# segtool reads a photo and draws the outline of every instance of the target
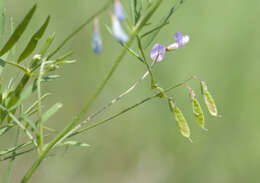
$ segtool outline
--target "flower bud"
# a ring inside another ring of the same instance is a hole
[[[120,21],[124,21],[125,19],[125,15],[121,2],[119,0],[115,0],[114,5],[114,13],[118,20]]]
[[[115,15],[112,15],[112,29],[114,37],[116,38],[118,42],[122,43],[126,43],[128,40],[128,36],[124,31],[122,28],[118,19]]]
[[[94,23],[94,28],[93,37],[92,46],[93,50],[96,54],[100,54],[102,51],[102,40],[100,35],[99,26],[98,18],[95,18]]]

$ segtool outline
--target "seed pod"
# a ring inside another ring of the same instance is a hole
[[[208,90],[206,83],[203,81],[201,81],[201,84],[202,92],[206,106],[207,106],[208,110],[212,116],[217,116],[218,114],[216,106],[214,100],[212,96]]]
[[[200,82],[201,86],[201,93],[204,95],[205,92],[208,91],[208,88],[206,83],[204,82],[206,81],[202,81]]]
[[[197,98],[194,97],[192,100],[193,113],[196,119],[198,124],[202,129],[207,130],[205,127],[205,121],[203,111],[201,107],[199,102],[198,102]]]
[[[190,136],[190,129],[187,123],[185,118],[184,117],[182,112],[181,111],[176,105],[173,99],[168,99],[170,108],[173,113],[178,126],[182,135],[187,138],[191,141]]]

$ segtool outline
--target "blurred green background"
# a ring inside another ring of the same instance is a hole
[[[206,127],[210,130],[206,132],[198,128],[192,113],[187,89],[181,88],[170,92],[176,99],[178,105],[183,111],[191,127],[193,144],[180,135],[166,101],[157,99],[143,105],[113,121],[79,136],[74,139],[91,144],[91,148],[71,148],[66,154],[62,148],[51,152],[50,157],[43,162],[31,181],[39,183],[47,182],[56,183],[85,182],[98,183],[102,182],[111,183],[175,183],[202,183],[206,182],[215,183],[230,183],[259,182],[260,158],[259,132],[260,126],[259,113],[260,89],[259,80],[260,4],[260,0],[234,0],[202,1],[188,0],[175,14],[166,28],[157,37],[155,41],[167,45],[173,42],[175,32],[180,31],[191,36],[191,40],[188,45],[176,52],[167,54],[166,58],[154,71],[156,77],[161,86],[166,87],[179,82],[194,74],[205,80],[216,101],[219,110],[222,118],[213,118],[206,112]],[[89,25],[67,44],[60,54],[70,50],[74,52],[74,57],[78,62],[61,70],[62,78],[51,83],[45,90],[53,94],[45,104],[45,110],[56,101],[64,104],[62,110],[47,125],[59,129],[65,125],[80,110],[109,70],[122,49],[106,30],[105,24],[110,25],[109,10],[101,16],[101,28],[103,39],[103,55],[97,56],[92,52],[91,45],[93,25]],[[105,0],[46,0],[42,1],[28,0],[6,0],[5,6],[8,17],[13,16],[15,23],[19,22],[27,11],[34,3],[38,2],[38,10],[26,34],[20,42],[27,42],[30,36],[41,24],[49,13],[52,17],[51,24],[45,36],[56,33],[55,45],[59,44],[63,39],[67,35],[105,3]],[[145,67],[132,56],[127,55],[117,71],[90,111],[93,111],[121,93],[137,80],[145,71]],[[147,80],[133,92],[97,119],[102,119],[152,94]],[[12,182],[18,182],[32,163],[37,155],[31,153],[20,157],[16,161]],[[153,24],[166,14],[173,0],[166,0],[154,17]],[[7,162],[0,162],[1,177],[6,170]],[[199,93],[199,82],[191,82],[194,89]],[[129,0],[124,0],[125,9],[129,10]],[[10,135],[4,139],[13,141],[14,135]],[[6,147],[7,141],[1,140],[0,144]],[[149,56],[150,46],[145,52]],[[16,52],[21,51],[21,43]]]

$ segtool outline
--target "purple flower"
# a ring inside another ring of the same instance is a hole
[[[166,49],[166,47],[165,46],[158,43],[154,45],[151,51],[150,55],[152,60],[154,61],[158,61],[158,62],[162,61],[165,55]]]
[[[182,47],[188,43],[190,39],[188,35],[184,35],[180,32],[176,32],[174,38],[175,36],[175,40],[176,42],[172,44],[167,47],[167,51],[175,50]]]
[[[128,40],[128,36],[124,31],[122,28],[118,19],[115,15],[112,15],[112,31],[115,38],[116,38],[118,42],[122,43],[126,43]]]
[[[94,21],[94,30],[93,37],[92,46],[93,50],[96,54],[100,54],[102,51],[102,41],[99,30],[99,21],[97,17],[96,17]]]
[[[102,42],[100,34],[100,32],[96,30],[94,30],[93,36],[92,47],[94,51],[96,54],[100,54],[102,51]]]
[[[119,21],[124,21],[125,20],[125,16],[122,5],[119,0],[115,0],[114,5],[114,13],[116,17],[117,17]]]

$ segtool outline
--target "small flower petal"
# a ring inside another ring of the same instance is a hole
[[[176,42],[170,45],[165,49],[168,51],[170,51],[175,50],[182,47],[188,43],[190,39],[191,38],[187,35],[184,35],[180,32],[176,32],[174,38],[175,36],[175,40]]]
[[[116,16],[112,15],[112,29],[114,37],[116,38],[118,42],[122,43],[126,43],[128,40],[128,36],[124,31],[122,28],[118,19]]]
[[[178,42],[178,48],[181,48],[183,44],[183,43],[182,39],[183,41],[183,36],[181,32],[176,32],[175,35],[175,40],[177,44]]]
[[[189,42],[190,38],[188,35],[184,35],[186,36],[183,36],[182,43],[183,46],[187,44]]]
[[[166,50],[165,46],[158,43],[154,45],[151,51],[150,55],[152,60],[154,61],[158,61],[158,62],[162,61],[165,55]]]
[[[178,49],[179,46],[178,43],[174,42],[176,43],[174,43],[170,45],[165,49],[168,51],[170,51]]]
[[[114,13],[116,17],[117,17],[119,21],[124,21],[125,19],[125,15],[122,5],[119,0],[116,0],[114,4]]]
[[[98,30],[94,30],[93,37],[92,46],[93,50],[96,54],[100,54],[102,51],[102,42],[101,38],[100,33]]]

